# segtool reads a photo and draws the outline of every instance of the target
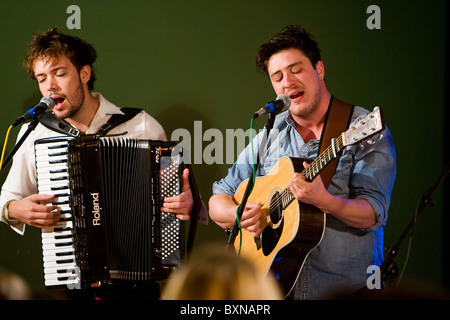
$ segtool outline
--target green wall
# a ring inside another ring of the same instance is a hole
[[[26,110],[38,102],[41,96],[35,83],[26,77],[21,65],[32,33],[57,25],[64,32],[81,37],[94,44],[99,56],[95,66],[97,74],[95,89],[117,105],[143,107],[163,125],[169,138],[175,129],[184,128],[194,133],[194,121],[201,121],[202,133],[214,127],[225,133],[226,129],[248,129],[253,112],[275,96],[266,77],[256,71],[254,59],[257,46],[288,24],[303,24],[314,34],[322,50],[328,85],[333,94],[342,99],[371,109],[377,105],[383,107],[385,120],[393,135],[397,148],[398,172],[386,229],[386,244],[393,244],[409,221],[421,195],[438,177],[443,167],[445,24],[445,0],[429,2],[423,1],[352,1],[348,0],[292,1],[285,0],[269,1],[99,1],[11,1],[3,0],[0,4],[0,135],[3,143],[8,125]],[[443,193],[440,187],[434,197],[436,204],[420,217],[415,230],[405,281],[418,280],[440,287],[443,277]],[[37,295],[46,296],[43,288],[39,229],[28,228],[24,236],[17,235],[2,223],[0,227],[0,265],[17,272],[31,284]],[[205,203],[211,195],[211,183],[226,174],[228,164],[207,164],[203,162],[193,165]],[[197,234],[197,246],[211,240],[226,241],[226,234],[211,221],[208,226],[200,225]],[[367,29],[366,22],[370,15],[365,12],[372,3],[381,8],[381,29]],[[74,3],[81,9],[81,29],[69,30],[66,23],[70,16],[65,10]],[[402,267],[406,251],[406,240],[396,261]],[[18,130],[14,130],[7,146],[11,148]],[[265,123],[263,119],[255,124],[260,129]],[[204,141],[199,147],[205,148],[211,141]]]

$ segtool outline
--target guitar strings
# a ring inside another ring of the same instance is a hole
[[[331,141],[331,145],[320,155],[306,168],[301,172],[305,177],[308,181],[312,181],[317,174],[326,166],[329,161],[335,158],[338,153],[344,148],[344,132],[335,139]],[[292,202],[294,198],[290,191],[286,188],[277,198],[275,201],[271,202],[270,207],[270,212],[276,209],[282,201],[286,200],[286,206],[283,207],[283,209]],[[382,127],[377,128],[376,123],[369,136],[379,131]],[[372,114],[371,112],[368,116],[372,119],[376,117],[370,115]],[[366,122],[361,120],[358,121],[362,124],[366,124]],[[359,140],[354,138],[354,140],[359,141]],[[365,132],[361,134],[366,135]]]
[[[315,177],[325,166],[328,162],[334,158],[333,149],[331,144],[324,152],[311,163],[311,165],[306,168],[302,171],[302,174],[311,181],[313,176]],[[271,202],[269,209],[269,212],[271,212],[277,208],[282,202],[286,203],[286,206],[282,206],[283,209],[293,201],[294,197],[290,191],[286,188],[280,193],[275,201]],[[337,147],[336,153],[340,152],[343,146],[342,134],[335,140]]]
[[[330,160],[334,159],[335,155],[341,151],[343,147],[343,135],[341,135],[333,141],[332,140],[332,144],[335,143],[335,150],[333,150],[333,145],[331,145],[311,163],[312,164],[300,172],[310,181],[314,179]],[[277,197],[275,201],[271,202],[269,209],[269,214],[275,210],[280,204],[285,203],[282,207],[283,211],[295,198],[290,191],[286,187]],[[253,183],[249,195],[250,195],[253,190],[255,184],[256,172],[256,164],[254,158],[253,138],[252,136],[253,122],[254,118],[252,116],[250,127],[250,138],[252,157]],[[238,224],[240,237],[240,241],[238,253],[240,256],[242,244],[242,228],[240,223],[239,214],[240,203],[236,211],[236,220]]]

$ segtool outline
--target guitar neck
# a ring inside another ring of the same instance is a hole
[[[343,136],[342,134],[337,138],[332,140],[331,145],[324,151],[306,168],[301,172],[305,177],[307,181],[311,182],[332,160],[336,158],[340,151],[344,148]]]
[[[335,158],[344,147],[343,137],[342,133],[338,138],[334,139],[329,147],[324,151],[306,168],[301,172],[305,177],[307,181],[311,181]],[[283,210],[295,199],[288,189],[284,189],[279,196],[279,200]],[[275,209],[275,205],[273,209],[271,205],[271,211]]]
[[[382,119],[381,110],[379,107],[375,107],[373,111],[353,124],[347,131],[341,134],[338,138],[332,139],[331,145],[316,158],[308,167],[303,169],[301,173],[305,176],[306,181],[311,182],[342,150],[346,146],[354,144],[367,138],[382,130],[384,126]],[[272,204],[270,208],[271,212],[280,206],[284,209],[295,199],[288,189],[284,189],[279,195],[279,199]]]

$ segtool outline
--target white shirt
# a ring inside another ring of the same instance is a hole
[[[18,200],[37,192],[36,170],[35,163],[34,141],[43,138],[60,136],[62,135],[47,128],[39,123],[35,129],[30,134],[14,156],[9,173],[2,187],[0,198],[0,214],[3,212],[5,205],[12,200]],[[147,113],[142,111],[130,120],[112,129],[108,134],[114,134],[127,132],[127,136],[133,138],[159,140],[167,140],[165,133],[161,125],[152,117]],[[107,100],[100,93],[91,93],[95,98],[99,99],[99,107],[93,119],[90,124],[86,134],[94,134],[107,122],[111,115],[123,113],[119,108]],[[20,234],[24,234],[26,224],[20,223],[11,227]],[[18,135],[17,140],[24,134],[29,124],[25,124],[21,128]],[[1,221],[6,223],[3,214],[1,214]]]

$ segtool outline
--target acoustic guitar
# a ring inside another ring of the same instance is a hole
[[[257,238],[245,229],[240,230],[241,240],[237,237],[233,247],[242,255],[255,262],[270,278],[278,280],[285,295],[287,296],[295,284],[305,261],[310,252],[319,244],[324,234],[326,218],[324,213],[315,207],[296,200],[287,188],[287,186],[295,173],[300,172],[304,175],[307,181],[311,181],[347,146],[360,142],[381,131],[384,127],[380,107],[375,107],[373,111],[358,121],[338,137],[332,140],[330,146],[305,168],[302,163],[305,159],[290,157],[281,157],[266,176],[255,178],[255,185],[247,201],[261,204],[261,216],[260,221],[262,233]],[[234,195],[235,204],[240,204],[245,192],[248,179],[241,183]],[[373,143],[376,141],[372,139],[367,142]]]

